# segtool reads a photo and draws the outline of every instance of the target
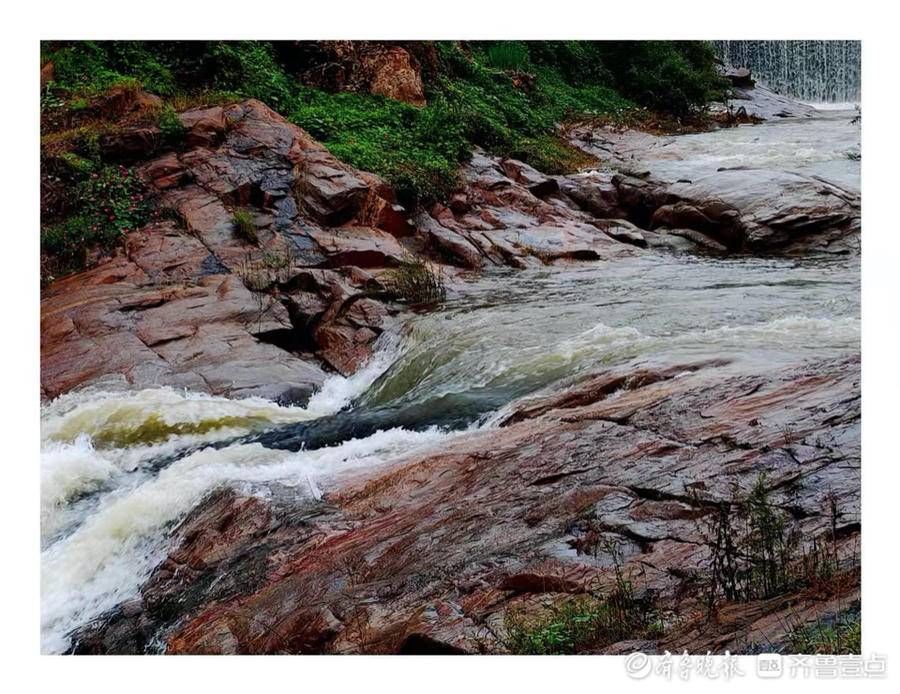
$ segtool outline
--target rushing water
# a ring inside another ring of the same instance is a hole
[[[736,41],[722,40],[713,42],[719,56],[731,65],[751,68],[753,75],[776,92],[813,102],[850,102],[859,100],[861,81],[861,45],[860,41],[836,40],[764,40]]]
[[[634,168],[650,169],[656,177],[665,180],[692,179],[715,173],[718,169],[740,167],[785,170],[824,178],[854,192],[860,191],[860,126],[854,110],[827,110],[810,119],[777,119],[759,125],[730,128],[711,133],[703,133],[658,139],[656,145],[637,155]]]
[[[669,364],[712,357],[732,359],[728,369],[738,372],[766,372],[811,358],[859,353],[859,258],[723,259],[647,252],[631,259],[524,271],[497,272],[475,277],[454,293],[442,311],[412,317],[402,335],[382,342],[375,358],[355,377],[332,377],[305,407],[283,407],[261,399],[233,400],[161,388],[132,392],[85,390],[64,396],[42,408],[42,649],[53,653],[66,649],[70,631],[137,593],[143,581],[169,549],[168,531],[211,489],[227,483],[263,495],[275,484],[313,502],[348,476],[417,453],[437,449],[474,428],[494,426],[495,414],[517,398],[606,366],[629,364]],[[858,139],[858,130],[846,131],[847,119],[827,117],[820,120],[762,125],[678,138],[666,156],[648,155],[645,162],[658,175],[674,177],[720,165],[722,157],[777,169],[802,165],[858,187],[858,165],[842,153]],[[798,159],[797,147],[810,151]]]

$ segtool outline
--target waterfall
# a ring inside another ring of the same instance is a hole
[[[721,40],[713,42],[718,56],[733,66],[750,68],[755,78],[776,92],[813,102],[845,102],[858,101],[860,96],[861,72],[860,62],[861,42],[844,40],[736,41]]]

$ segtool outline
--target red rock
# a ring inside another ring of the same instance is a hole
[[[660,649],[706,653],[746,647],[742,634],[758,642],[778,642],[790,614],[811,616],[858,595],[858,571],[831,598],[791,592],[772,600],[722,606],[714,620],[706,619],[705,585],[694,577],[708,562],[701,518],[712,504],[732,498],[734,484],[748,489],[765,469],[775,500],[804,518],[804,533],[831,533],[831,520],[820,512],[823,473],[841,511],[841,546],[848,549],[859,538],[858,443],[830,450],[827,458],[797,455],[776,440],[783,417],[790,416],[801,439],[812,441],[859,429],[858,360],[819,362],[764,376],[734,376],[712,364],[676,366],[666,371],[599,373],[531,408],[528,416],[514,424],[457,438],[448,448],[373,471],[333,495],[308,525],[279,524],[279,510],[269,501],[205,501],[182,529],[188,536],[144,587],[143,599],[173,606],[174,612],[145,614],[151,634],[162,627],[170,653],[402,652],[444,649],[501,651],[504,616],[510,609],[543,609],[543,603],[588,590],[601,595],[615,588],[618,573],[673,614],[673,625],[657,643]],[[224,593],[204,599],[189,587],[225,562],[239,580]],[[133,649],[127,634],[110,622],[92,637],[102,652]],[[611,399],[597,383],[619,380],[633,384]],[[616,542],[622,554],[619,567],[605,554],[603,541]],[[191,566],[179,584],[174,567]],[[612,644],[608,652],[628,651],[628,644]],[[242,550],[251,540],[262,556]],[[778,493],[790,481],[791,496]],[[700,490],[695,499],[685,489]]]
[[[402,48],[396,46],[377,52],[364,60],[364,68],[371,74],[369,88],[369,92],[424,108],[426,101],[421,76],[417,68],[413,65],[412,60],[408,52]]]
[[[324,251],[330,266],[351,265],[363,268],[393,266],[399,264],[407,254],[392,235],[370,227],[340,227],[329,230],[309,230],[309,234]]]
[[[179,114],[179,120],[187,131],[185,138],[186,144],[191,147],[201,146],[212,147],[219,143],[224,136],[227,125],[224,110],[220,105],[212,108],[197,109]]]

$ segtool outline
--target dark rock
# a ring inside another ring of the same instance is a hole
[[[727,67],[722,74],[731,82],[732,86],[746,88],[753,88],[756,84],[754,79],[752,78],[750,69],[743,67]]]

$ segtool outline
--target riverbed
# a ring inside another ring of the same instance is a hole
[[[137,594],[142,583],[169,550],[169,530],[208,492],[225,483],[264,497],[271,485],[287,486],[304,499],[320,500],[348,479],[421,452],[441,449],[478,428],[493,427],[517,398],[559,389],[584,374],[619,365],[670,365],[713,358],[726,360],[728,372],[758,374],[820,358],[858,355],[860,331],[859,258],[855,256],[788,258],[717,257],[648,251],[627,259],[488,272],[456,284],[442,309],[409,317],[399,334],[382,336],[375,358],[353,377],[332,376],[305,406],[284,407],[259,398],[233,400],[164,388],[129,391],[89,388],[60,397],[42,408],[42,631],[44,652],[65,651],[71,631]],[[859,190],[859,125],[851,123],[854,113],[830,111],[817,118],[776,122],[667,139],[638,160],[658,178],[673,180],[714,172],[719,167],[747,166],[815,174],[852,190]]]

